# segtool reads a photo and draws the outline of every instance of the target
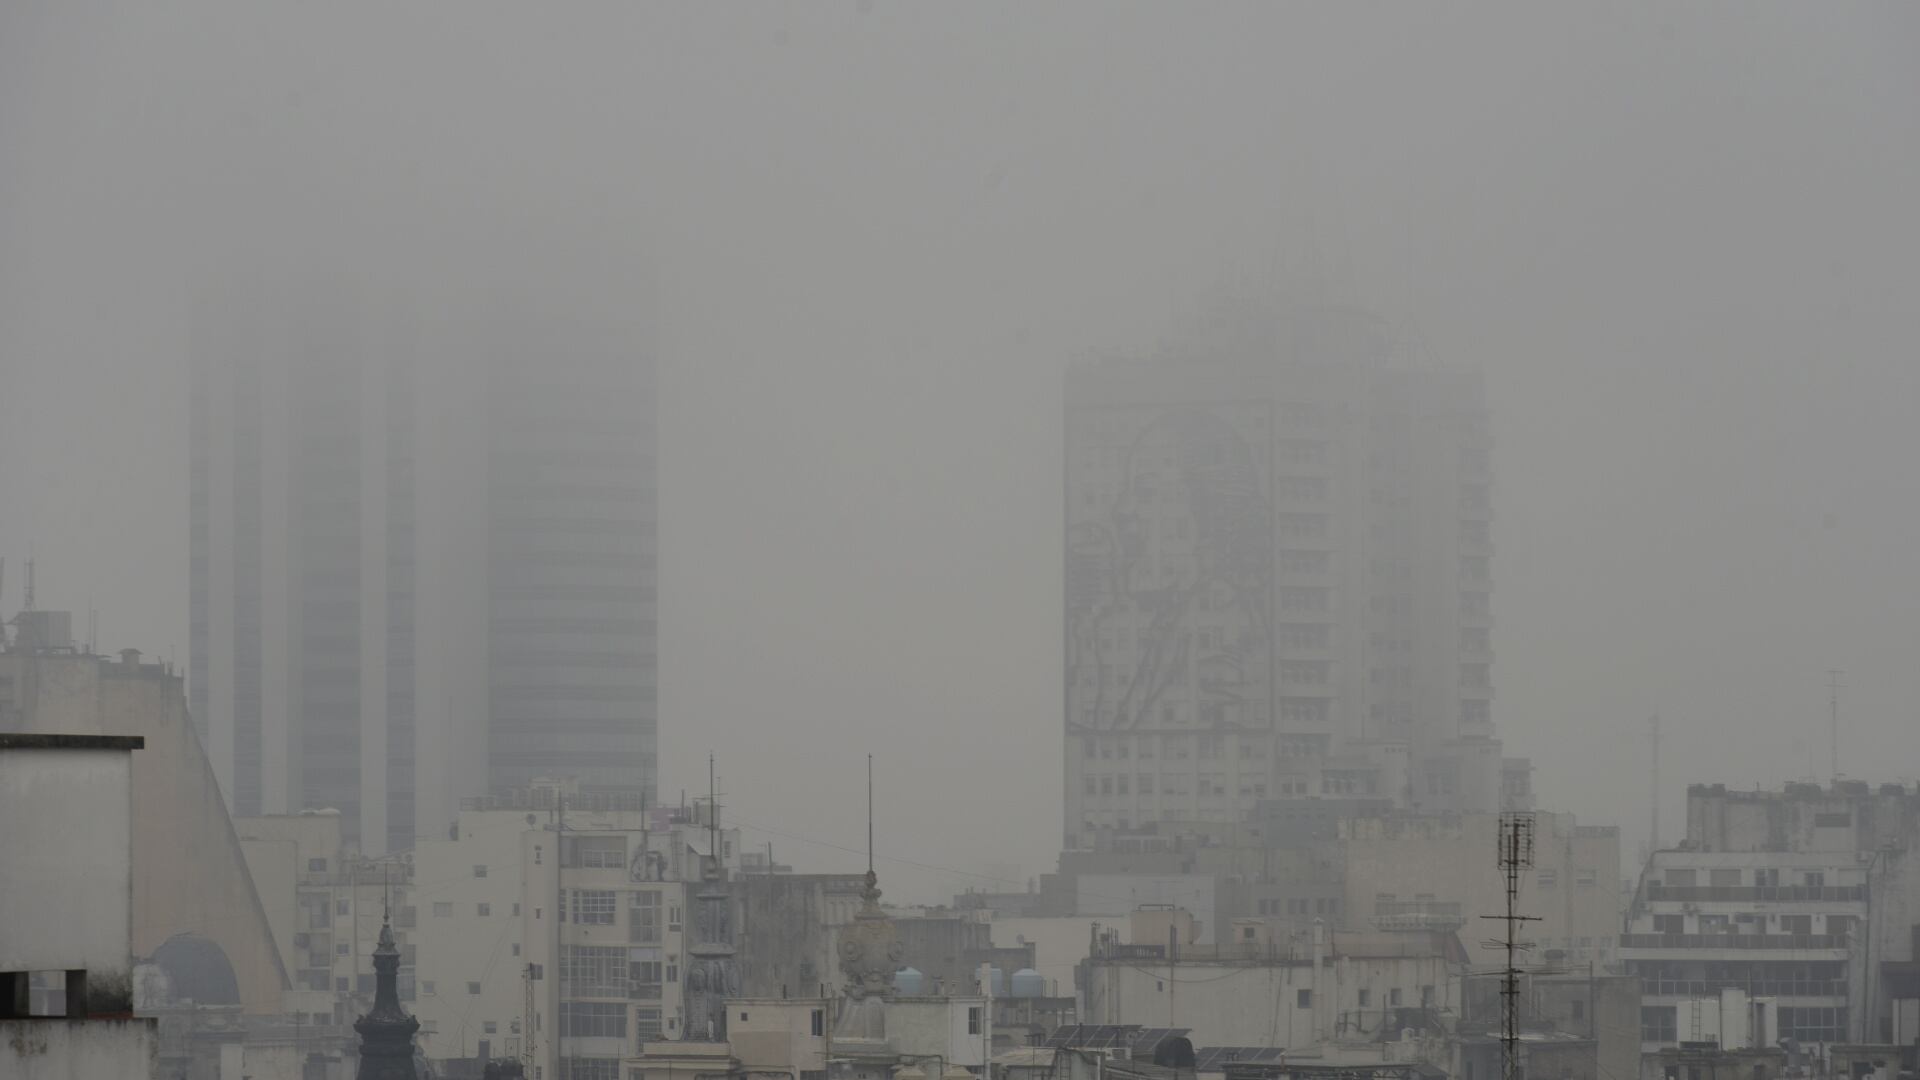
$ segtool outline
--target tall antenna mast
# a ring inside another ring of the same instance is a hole
[[[34,556],[30,553],[26,563],[27,571],[26,587],[23,611],[35,611],[35,591],[36,581]]]
[[[873,755],[867,754],[867,828],[868,870],[869,875],[874,874],[873,811]]]
[[[1649,853],[1660,850],[1660,798],[1661,794],[1659,773],[1660,757],[1661,725],[1660,717],[1656,714],[1649,719],[1650,745],[1650,793],[1651,821],[1649,841]]]
[[[1832,780],[1836,785],[1841,775],[1838,765],[1839,731],[1839,696],[1843,672],[1837,669],[1830,669],[1828,673],[1829,679],[1830,717],[1830,757]]]
[[[710,787],[709,804],[709,831],[710,857],[714,859],[717,867],[719,858],[717,785],[714,754],[710,750],[709,759]]]
[[[1518,1058],[1520,986],[1519,954],[1532,947],[1518,938],[1520,924],[1539,919],[1518,914],[1518,894],[1522,872],[1534,864],[1534,815],[1529,812],[1501,813],[1498,842],[1498,864],[1505,881],[1506,909],[1504,915],[1485,915],[1481,917],[1505,922],[1505,939],[1486,942],[1486,947],[1505,950],[1505,961],[1500,992],[1503,1000],[1503,1080],[1522,1080]]]

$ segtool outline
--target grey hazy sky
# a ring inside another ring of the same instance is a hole
[[[1846,668],[1844,771],[1874,779],[1920,778],[1920,354],[1920,8],[1897,4],[1492,5],[1120,4],[380,4],[27,2],[0,6],[0,536],[12,610],[29,542],[40,551],[43,606],[100,607],[102,646],[186,650],[185,328],[188,296],[268,250],[287,262],[345,260],[391,279],[488,277],[568,291],[617,268],[662,369],[662,782],[695,786],[710,747],[741,819],[858,847],[863,752],[880,758],[881,850],[942,867],[1019,879],[1048,867],[1060,834],[1060,369],[1090,352],[1146,351],[1223,288],[1359,304],[1416,328],[1431,358],[1486,370],[1496,430],[1496,718],[1550,806],[1646,830],[1645,716],[1667,717],[1670,830],[1686,777],[1745,784],[1825,771],[1825,668]],[[883,863],[892,894],[929,899],[984,880]],[[776,854],[812,867],[850,867],[855,856],[775,835]]]

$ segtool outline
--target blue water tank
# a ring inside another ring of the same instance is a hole
[[[1018,998],[1046,997],[1046,980],[1035,969],[1025,968],[1014,973],[1011,977],[1011,996]]]
[[[993,997],[1005,997],[1007,982],[1004,970],[997,967],[989,968],[990,992]]]
[[[894,992],[906,996],[916,996],[925,993],[925,978],[922,972],[910,966],[901,969],[895,973],[893,984]]]

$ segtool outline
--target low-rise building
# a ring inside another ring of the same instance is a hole
[[[18,615],[19,632],[0,651],[0,731],[140,737],[145,749],[134,758],[131,795],[134,811],[132,948],[138,957],[152,957],[175,936],[188,935],[217,945],[234,979],[233,1001],[250,1015],[280,1014],[289,980],[213,771],[189,716],[183,680],[169,665],[143,662],[139,650],[124,649],[117,660],[89,654],[73,641],[67,612],[29,611]]]
[[[1324,927],[1305,938],[1266,938],[1172,949],[1164,944],[1120,944],[1117,940],[1102,942],[1084,964],[1085,1023],[1136,1024],[1150,1028],[1185,1027],[1195,1046],[1309,1046],[1388,1031],[1435,1028],[1443,1014],[1459,1012],[1468,956],[1453,932],[1328,932]]]
[[[1693,1017],[1730,990],[1775,1003],[1779,1037],[1801,1043],[1860,1042],[1872,1027],[1866,1020],[1869,976],[1867,920],[1876,908],[1891,907],[1897,891],[1875,886],[1890,862],[1901,860],[1915,820],[1913,795],[1875,797],[1865,784],[1790,784],[1780,791],[1743,791],[1697,784],[1688,789],[1688,832],[1680,848],[1652,853],[1634,896],[1618,956],[1643,981],[1642,1038],[1648,1052],[1684,1042]],[[1875,903],[1874,893],[1886,893],[1887,905]]]

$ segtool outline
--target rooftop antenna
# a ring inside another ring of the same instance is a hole
[[[1830,667],[1826,673],[1826,709],[1828,709],[1828,752],[1834,767],[1834,782],[1839,785],[1839,676],[1844,675],[1843,671]],[[32,563],[26,563],[31,567]]]
[[[1660,850],[1660,784],[1659,771],[1660,757],[1661,723],[1660,717],[1656,714],[1649,719],[1650,753],[1650,791],[1651,823],[1649,841],[1649,853]]]
[[[382,866],[383,872],[382,876],[383,894],[383,924],[390,923],[390,895],[389,874],[390,864],[384,862]]]
[[[709,759],[709,778],[710,782],[709,807],[709,856],[717,867],[719,863],[719,847],[717,783],[714,754],[710,750]]]
[[[1485,942],[1485,947],[1504,950],[1505,958],[1500,992],[1503,1002],[1503,1080],[1522,1080],[1518,1059],[1520,986],[1519,954],[1531,948],[1531,944],[1518,939],[1520,924],[1539,918],[1518,914],[1518,894],[1522,872],[1534,864],[1534,815],[1529,812],[1501,813],[1498,842],[1498,864],[1505,881],[1506,913],[1480,917],[1504,921],[1506,929],[1504,939]]]
[[[873,755],[867,754],[867,838],[868,872],[870,877],[874,875],[873,811]]]
[[[27,573],[26,587],[23,611],[32,612],[35,608],[36,576],[34,556],[30,553],[26,563]]]

